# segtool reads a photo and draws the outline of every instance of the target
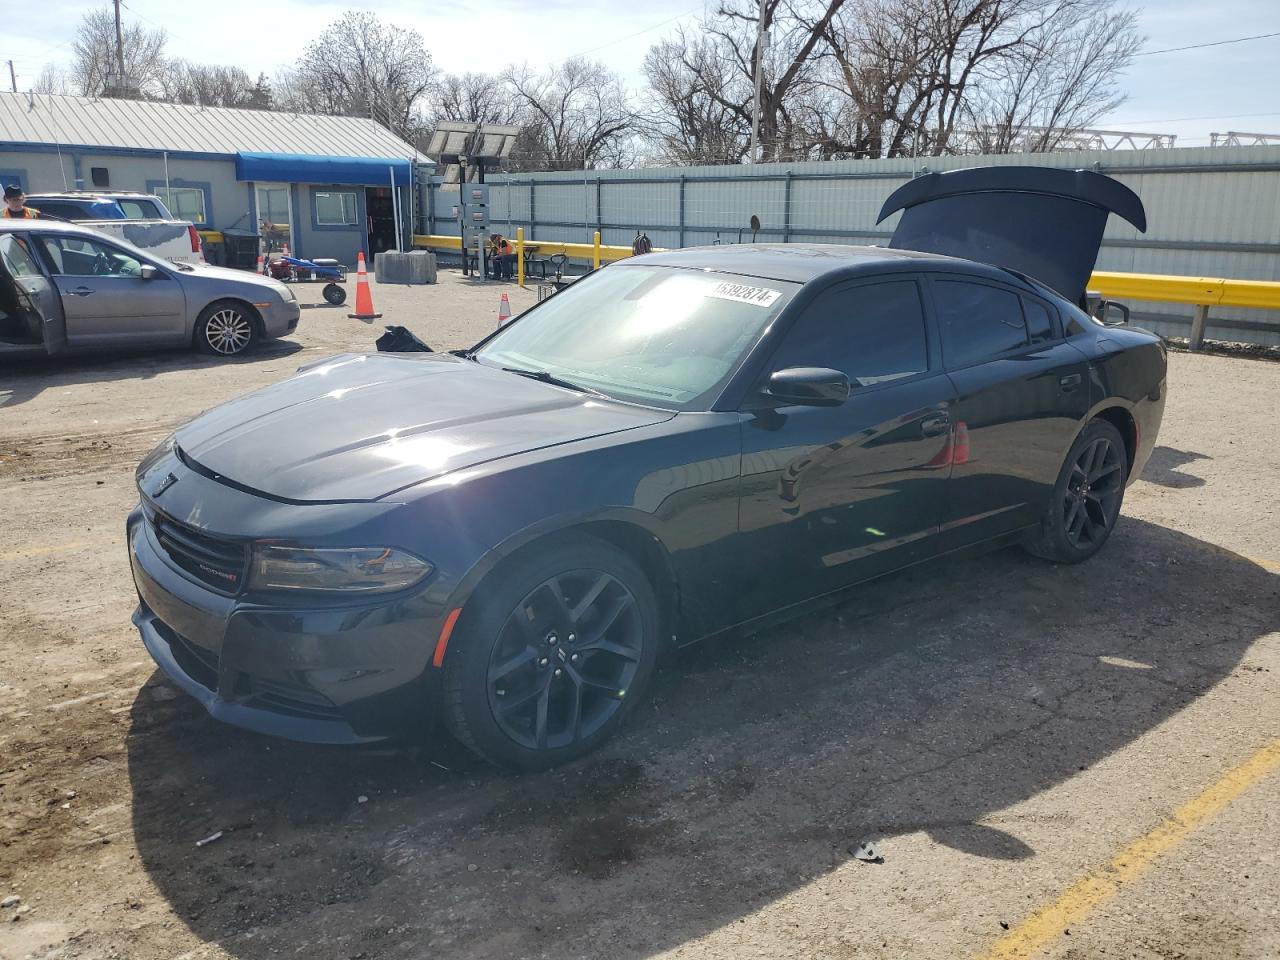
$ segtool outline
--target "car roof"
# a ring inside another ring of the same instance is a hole
[[[38,197],[48,199],[86,199],[113,200],[135,198],[155,198],[154,194],[132,191],[37,191],[25,194],[28,197]]]
[[[636,259],[619,261],[619,265],[628,264],[676,267],[729,273],[760,278],[804,283],[833,274],[850,275],[922,269],[951,269],[999,279],[1010,279],[1006,272],[968,260],[909,250],[882,247],[811,243],[734,243],[680,249],[645,255]]]
[[[0,233],[18,232],[19,231],[36,233],[51,232],[80,234],[90,237],[101,238],[106,235],[97,230],[68,221],[60,220],[26,219],[0,219]]]

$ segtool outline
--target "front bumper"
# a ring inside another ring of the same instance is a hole
[[[271,303],[268,307],[259,306],[265,335],[270,338],[280,337],[294,331],[298,326],[301,308],[297,300],[285,300]]]
[[[410,597],[329,608],[268,607],[218,593],[191,579],[173,564],[156,538],[152,525],[140,506],[128,517],[127,534],[132,569],[140,603],[132,619],[149,653],[163,671],[217,719],[259,732],[307,742],[337,744],[366,742],[425,730],[431,718],[436,679],[427,666],[439,622]]]

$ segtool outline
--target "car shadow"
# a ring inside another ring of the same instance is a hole
[[[1204,486],[1206,481],[1202,478],[1186,473],[1180,472],[1182,467],[1200,460],[1213,459],[1207,455],[1186,451],[1164,446],[1155,446],[1141,475],[1141,479],[1159,485],[1177,489],[1183,489]]]
[[[251,735],[217,724],[156,673],[134,701],[127,747],[137,856],[178,917],[202,938],[241,960],[300,954],[313,958],[531,955],[647,957],[740,919],[844,864],[852,844],[874,837],[892,862],[895,837],[919,832],[981,861],[1024,859],[1034,854],[1006,809],[1074,776],[1156,727],[1234,671],[1252,642],[1275,628],[1276,576],[1238,556],[1161,526],[1126,518],[1105,551],[1081,567],[1051,566],[1012,550],[925,566],[858,589],[842,605],[751,636],[707,644],[674,658],[621,737],[594,756],[546,774],[517,776],[491,769],[444,740],[431,747],[340,749],[304,746]],[[194,842],[221,829],[222,839],[198,849]],[[1084,819],[1062,828],[1088,830]]]
[[[148,378],[171,371],[236,364],[250,364],[279,359],[299,352],[303,347],[295,341],[276,339],[259,344],[254,349],[239,357],[221,358],[198,353],[188,349],[102,352],[33,357],[0,361],[0,410],[17,406],[32,399],[45,390],[76,384]]]

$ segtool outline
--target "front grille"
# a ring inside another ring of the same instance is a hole
[[[163,513],[156,512],[152,519],[153,529],[158,542],[168,556],[176,565],[195,579],[222,594],[235,595],[242,587],[247,567],[248,553],[244,544],[211,536],[193,527],[179,523]]]

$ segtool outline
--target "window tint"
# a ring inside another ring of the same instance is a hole
[[[800,366],[831,367],[846,373],[853,384],[863,386],[910,376],[928,370],[928,354],[924,318],[917,283],[911,279],[841,287],[820,294],[792,327],[775,356],[772,366],[774,370]]]
[[[934,298],[945,361],[952,369],[978,362],[1027,343],[1027,336],[1019,297],[1014,293],[994,287],[962,281],[947,280],[934,282]]]
[[[76,276],[129,277],[135,278],[140,276],[141,262],[118,248],[98,241],[80,237],[53,235],[39,238],[56,275]]]
[[[52,200],[36,200],[28,203],[43,214],[70,220],[93,219],[82,206],[71,202]]]
[[[1048,309],[1040,302],[1023,298],[1023,304],[1030,341],[1033,344],[1051,341],[1054,337],[1051,315]]]

